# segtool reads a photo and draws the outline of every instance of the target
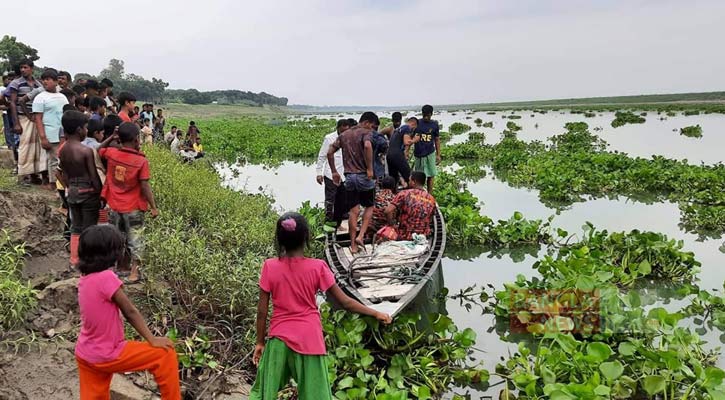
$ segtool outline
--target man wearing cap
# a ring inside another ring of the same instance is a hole
[[[336,130],[325,136],[319,152],[316,167],[316,179],[318,184],[324,185],[325,201],[325,217],[328,222],[333,221],[339,223],[343,218],[345,211],[343,198],[344,190],[338,190],[340,187],[333,182],[331,169],[329,165],[327,156],[330,145],[336,141],[338,136],[351,127],[347,119],[340,119],[337,123]],[[342,150],[340,149],[335,152],[334,157],[335,165],[338,172],[343,176],[344,170],[343,163]],[[335,209],[337,204],[337,210]]]

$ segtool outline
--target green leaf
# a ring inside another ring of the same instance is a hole
[[[652,270],[651,265],[647,260],[644,260],[639,264],[638,269],[641,274],[646,276],[650,274]]]
[[[394,379],[398,378],[402,376],[402,372],[400,367],[398,366],[392,366],[388,368],[387,374],[389,378]]]
[[[610,388],[601,384],[594,389],[594,393],[600,396],[608,396],[610,393]]]
[[[422,400],[431,398],[431,396],[430,389],[426,386],[420,386],[422,387],[418,387],[416,394],[417,398]]]
[[[560,390],[557,390],[552,392],[549,396],[550,400],[572,400],[576,398],[576,397],[570,395]]]
[[[618,351],[620,355],[627,356],[631,356],[635,354],[637,348],[633,343],[629,342],[621,342],[618,347]]]
[[[587,354],[593,357],[601,362],[607,360],[611,356],[612,352],[611,348],[607,344],[599,342],[594,342],[587,344],[586,350]]]
[[[544,384],[552,384],[556,383],[556,374],[548,367],[546,365],[542,365],[540,371]]]
[[[611,362],[605,362],[599,365],[599,369],[604,377],[609,381],[612,381],[620,377],[624,371],[623,365],[617,360]]]
[[[666,387],[666,383],[665,378],[659,375],[652,375],[644,378],[643,383],[643,387],[647,393],[651,396],[661,392],[665,391]]]
[[[713,389],[723,384],[723,380],[725,377],[725,371],[715,367],[708,367],[705,372],[705,376],[706,378],[703,384],[704,387]]]
[[[351,388],[353,385],[354,380],[353,377],[349,376],[338,381],[338,389],[342,390],[343,389]]]

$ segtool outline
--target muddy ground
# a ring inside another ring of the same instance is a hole
[[[66,242],[62,235],[65,217],[60,209],[60,202],[55,193],[37,188],[20,188],[12,191],[0,191],[0,228],[8,231],[15,240],[26,243],[27,256],[23,274],[39,292],[37,309],[28,315],[24,326],[17,331],[0,333],[0,400],[58,400],[79,399],[78,378],[73,349],[80,323],[77,301],[77,285],[78,273],[69,268]],[[155,385],[151,374],[114,375],[112,387],[112,400],[137,400],[156,399]],[[208,399],[246,399],[248,386],[239,374],[229,373],[216,380],[202,398]]]

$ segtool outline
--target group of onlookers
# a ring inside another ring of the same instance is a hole
[[[325,187],[325,210],[326,220],[335,222],[337,226],[347,215],[352,254],[358,252],[367,239],[377,232],[382,240],[410,240],[414,233],[426,235],[430,232],[430,224],[435,208],[435,200],[432,195],[434,181],[441,158],[440,153],[439,126],[436,120],[432,120],[433,106],[427,105],[422,108],[422,119],[412,116],[403,125],[401,112],[393,113],[391,126],[379,130],[380,120],[374,112],[364,112],[359,120],[343,119],[337,121],[336,130],[325,137],[319,152],[317,164],[317,182]],[[409,156],[410,148],[414,148],[413,173],[410,167]],[[359,230],[357,225],[362,206],[362,224]],[[398,187],[405,189],[397,193]]]

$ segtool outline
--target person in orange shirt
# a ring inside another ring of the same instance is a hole
[[[132,122],[134,113],[133,111],[135,106],[136,100],[135,96],[128,92],[122,92],[119,96],[118,101],[121,107],[117,115],[122,119],[123,122]]]

